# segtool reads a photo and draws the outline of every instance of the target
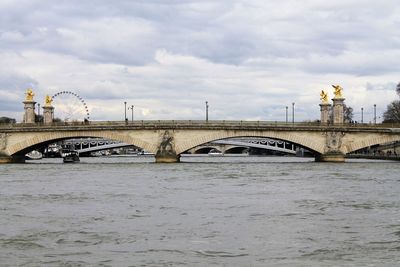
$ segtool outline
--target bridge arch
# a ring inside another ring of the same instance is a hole
[[[133,137],[128,134],[121,133],[109,131],[87,131],[71,132],[67,131],[59,132],[40,132],[21,141],[9,146],[7,150],[7,154],[11,156],[18,155],[22,155],[27,153],[33,149],[43,144],[48,144],[63,140],[74,138],[88,138],[88,137],[109,139],[119,141],[139,147],[147,151],[155,153],[157,148],[156,146],[149,143],[136,137]]]
[[[269,138],[289,142],[304,148],[308,150],[317,154],[323,154],[325,146],[326,139],[322,132],[312,132],[314,133],[306,132],[302,133],[300,132],[296,133],[289,131],[249,131],[242,130],[238,131],[211,131],[207,133],[200,133],[188,140],[178,145],[176,150],[177,154],[181,154],[183,152],[193,148],[197,146],[212,142],[218,140],[231,138],[238,137],[256,137]]]
[[[350,143],[344,147],[344,152],[345,154],[349,153],[365,148],[376,145],[388,143],[393,142],[400,141],[400,135],[392,135],[387,134],[383,135],[372,135],[362,138],[360,138],[360,140],[353,142]]]

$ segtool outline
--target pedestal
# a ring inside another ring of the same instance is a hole
[[[54,107],[52,106],[43,106],[43,120],[44,124],[51,124],[53,122],[54,114]]]
[[[341,163],[345,162],[345,156],[343,153],[337,152],[327,152],[329,153],[321,154],[320,154],[315,157],[315,161],[318,162],[332,162]]]
[[[34,101],[30,101],[28,100],[23,102],[24,104],[24,113],[23,122],[26,123],[35,123],[35,106],[36,102]]]
[[[329,120],[329,113],[331,105],[332,104],[325,103],[327,104],[321,103],[323,104],[320,104],[321,117],[320,122],[321,120],[321,124],[328,124]]]
[[[180,162],[180,156],[178,155],[172,156],[174,155],[155,155],[156,163],[176,163]]]
[[[334,98],[332,99],[333,103],[333,124],[343,124],[344,120],[344,98]]]

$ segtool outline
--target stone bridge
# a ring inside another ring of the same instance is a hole
[[[180,154],[194,147],[217,140],[235,137],[265,137],[290,142],[305,148],[314,153],[316,161],[343,162],[346,154],[373,145],[396,141],[400,141],[400,125],[330,125],[311,123],[287,123],[252,121],[137,121],[129,123],[119,122],[101,122],[71,123],[44,125],[26,123],[0,126],[0,163],[24,162],[24,155],[32,150],[64,139],[88,137],[98,137],[116,140],[137,146],[155,154],[156,162],[179,162]]]

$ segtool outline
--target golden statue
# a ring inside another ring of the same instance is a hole
[[[322,98],[320,98],[323,104],[328,104],[328,95],[323,89],[320,94],[320,97]]]
[[[335,90],[334,92],[335,98],[340,98],[344,97],[342,95],[343,88],[339,85],[332,85],[332,86]]]
[[[33,101],[33,96],[35,95],[32,90],[31,88],[28,88],[25,94],[26,95],[26,99],[24,100],[29,101]]]
[[[51,106],[52,102],[53,101],[51,96],[47,95],[46,94],[45,101],[45,106]]]

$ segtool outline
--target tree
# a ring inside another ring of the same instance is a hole
[[[344,105],[344,122],[348,123],[351,122],[352,122],[353,116],[353,108],[349,106]]]
[[[35,122],[43,122],[43,118],[44,120],[43,115],[39,115],[35,114]]]
[[[10,124],[16,123],[16,120],[12,118],[6,117],[0,117],[0,123],[6,124],[9,123],[7,124],[12,123]]]
[[[383,123],[399,123],[400,121],[400,100],[395,100],[388,105],[386,110],[383,115]],[[400,81],[397,85],[395,90],[399,97],[400,97]]]
[[[396,87],[396,92],[400,97],[400,82],[399,82]]]
[[[384,112],[383,117],[383,123],[396,123],[400,122],[400,100],[396,100],[392,102],[387,106],[387,110]]]

